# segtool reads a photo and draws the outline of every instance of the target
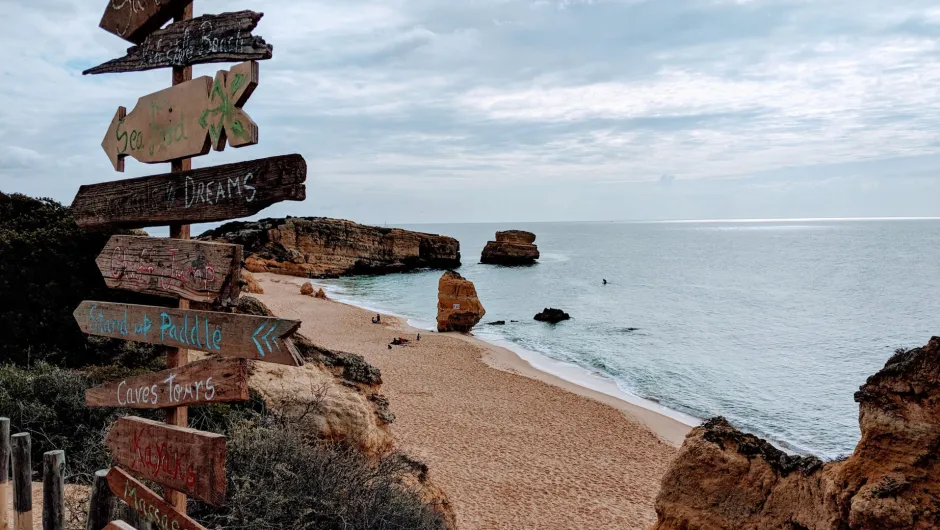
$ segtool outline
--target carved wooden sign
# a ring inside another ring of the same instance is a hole
[[[108,287],[174,298],[182,298],[199,302],[209,302],[220,301],[230,303],[238,298],[240,291],[240,270],[243,257],[241,245],[224,244],[174,239],[161,239],[137,236],[112,236],[96,260],[97,265]]]
[[[122,417],[114,423],[105,440],[113,459],[126,469],[144,478],[201,499],[211,504],[218,506],[224,503],[226,490],[225,462],[226,454],[226,441],[223,435],[174,426],[137,417]]]
[[[162,26],[181,11],[192,0],[108,0],[106,9],[99,25],[102,29],[135,43],[141,43],[145,37]]]
[[[179,223],[195,223],[219,221],[250,216],[273,204],[286,200],[305,201],[306,162],[301,155],[286,155],[208,168],[81,186],[71,208],[77,224],[83,228],[118,227],[134,228]]]
[[[165,67],[180,67],[189,65],[222,62],[235,62],[272,59],[274,48],[262,39],[251,34],[264,14],[245,10],[233,13],[225,13],[218,15],[206,15],[192,19],[173,23],[150,34],[140,45],[129,48],[126,56],[84,71],[83,74],[94,74],[142,71]]]
[[[83,301],[73,314],[82,331],[88,334],[180,348],[201,350],[227,357],[243,358],[293,366],[300,365],[300,356],[292,342],[287,340],[300,327],[301,321],[259,316],[90,301]]]
[[[137,512],[142,521],[147,521],[157,528],[171,530],[206,530],[204,527],[194,521],[165,501],[161,497],[117,467],[112,467],[107,474],[107,481],[114,495],[126,503]]]
[[[87,407],[112,407],[142,409],[155,409],[213,403],[240,402],[249,400],[249,369],[247,360],[237,359],[218,361],[209,359],[189,364],[182,367],[126,379],[86,390],[85,397]]]
[[[257,86],[259,77],[258,62],[251,61],[237,65],[229,71],[218,71],[214,80],[206,75],[140,98],[132,112],[128,115],[125,107],[119,107],[102,142],[102,146],[117,171],[124,171],[124,157],[130,156],[143,163],[158,163],[207,154],[211,147],[219,151],[223,150],[226,144],[237,148],[258,143],[258,127],[241,108]]]

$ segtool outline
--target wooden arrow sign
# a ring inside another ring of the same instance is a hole
[[[250,35],[264,14],[247,11],[204,16],[174,23],[149,35],[140,45],[129,48],[125,56],[84,71],[83,74],[94,74],[142,71],[165,67],[181,67],[196,64],[270,59],[273,55],[273,47],[265,42],[263,38]]]
[[[286,200],[303,201],[305,197],[306,163],[301,155],[287,155],[202,169],[81,186],[71,208],[78,225],[85,228],[116,227],[134,228],[178,223],[183,224],[219,221],[250,216],[273,204]]]
[[[85,397],[87,406],[144,409],[155,409],[214,403],[241,402],[249,400],[249,389],[248,382],[249,374],[248,361],[243,359],[234,359],[219,361],[209,359],[189,364],[182,367],[126,379],[86,390]]]
[[[230,303],[237,299],[240,292],[240,271],[243,257],[241,245],[224,244],[174,239],[164,239],[136,236],[112,236],[96,260],[97,265],[108,287],[174,298],[183,298],[193,301]]]
[[[248,315],[90,301],[83,301],[72,314],[83,332],[88,334],[180,348],[200,350],[228,357],[244,358],[294,366],[302,364],[300,355],[291,341],[287,340],[300,326],[300,321]]]
[[[122,417],[114,423],[105,440],[113,459],[126,469],[146,479],[199,498],[211,504],[218,506],[224,503],[226,490],[225,468],[226,448],[225,436],[162,423],[137,417]]]
[[[143,163],[157,163],[207,154],[211,147],[221,152],[227,144],[237,148],[258,143],[258,127],[241,108],[256,88],[259,77],[258,62],[251,61],[237,65],[229,71],[219,71],[214,80],[207,75],[140,98],[132,112],[128,115],[125,107],[119,107],[101,145],[117,171],[124,171],[124,157],[130,156]]]
[[[141,520],[150,522],[157,528],[161,529],[184,530],[206,530],[205,528],[188,517],[151,490],[119,468],[112,466],[106,477],[110,488],[114,495],[126,503],[137,512]]]
[[[108,4],[99,25],[103,29],[127,40],[136,43],[142,42],[145,37],[162,26],[181,11],[192,0],[108,0]]]

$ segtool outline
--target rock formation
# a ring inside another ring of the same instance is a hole
[[[487,243],[481,254],[481,263],[507,265],[525,265],[534,263],[540,256],[538,249],[534,242],[537,236],[530,232],[515,230],[496,232],[496,241],[491,241]]]
[[[485,310],[479,300],[473,283],[455,272],[449,271],[444,273],[439,282],[437,325],[439,331],[450,331],[469,332],[482,318],[485,314]]]
[[[314,296],[315,292],[313,286],[310,282],[306,282],[301,285],[300,292],[302,295],[309,296]]]
[[[543,311],[535,315],[534,320],[544,322],[555,324],[562,321],[571,319],[569,314],[559,309],[551,308],[545,308]]]
[[[330,300],[329,299],[323,288],[321,288],[315,293],[314,297],[318,299],[326,300]]]
[[[243,290],[248,293],[255,294],[264,294],[264,291],[257,280],[249,271],[242,269],[240,273],[240,278],[244,283]]]
[[[900,529],[921,530],[940,528],[940,337],[933,337],[925,347],[897,351],[882,370],[868,379],[854,397],[860,408],[859,420],[862,436],[853,454],[844,460],[823,464],[818,458],[788,456],[765,441],[736,430],[722,418],[715,418],[690,432],[670,470],[665,474],[655,508],[659,519],[653,530],[709,530],[713,529],[864,530]]]
[[[348,221],[324,218],[289,218],[283,219],[268,219],[252,222],[232,222],[199,236],[200,240],[225,242],[243,245],[246,258],[246,268],[251,272],[270,272],[305,277],[333,277],[352,274],[374,274],[406,271],[424,267],[447,268],[460,266],[459,241],[449,237],[403,230],[366,226]]]

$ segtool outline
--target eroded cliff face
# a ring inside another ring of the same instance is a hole
[[[736,430],[721,417],[709,421],[689,434],[670,470],[665,474],[656,506],[658,520],[654,530],[709,530],[713,529],[866,530],[902,529],[923,530],[940,527],[940,338],[934,336],[925,347],[897,352],[881,371],[869,378],[854,396],[860,407],[859,419],[862,437],[853,454],[845,460],[825,464],[813,457],[792,457],[764,441]]]
[[[406,271],[418,268],[452,268],[460,265],[459,241],[446,236],[361,225],[350,221],[324,218],[299,218],[289,217],[285,219],[266,219],[254,222],[236,222],[228,223],[199,237],[201,240],[226,242],[244,245],[246,268],[251,272],[270,272],[305,277],[333,277],[352,274],[377,274]]]

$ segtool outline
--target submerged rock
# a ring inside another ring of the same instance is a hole
[[[474,285],[471,281],[465,279],[456,272],[449,271],[444,273],[439,282],[437,325],[438,331],[452,331],[469,332],[482,318],[486,312],[478,298]]]
[[[487,325],[496,326],[501,326],[506,325],[506,322],[503,320],[498,320],[500,321],[496,321],[487,323]]]
[[[530,232],[515,230],[496,232],[496,241],[491,241],[487,243],[481,254],[481,263],[507,265],[526,265],[534,263],[540,256],[537,246],[533,244],[537,236]]]
[[[398,229],[367,226],[344,220],[324,218],[299,218],[290,217],[283,219],[266,219],[258,221],[227,223],[200,236],[199,240],[224,242],[243,245],[247,269],[251,272],[270,272],[305,277],[332,277],[354,274],[375,274],[407,271],[423,267],[450,268],[460,265],[459,241],[450,237]]]
[[[859,530],[901,529],[918,530],[940,528],[940,337],[934,337],[923,348],[897,351],[881,371],[870,377],[854,396],[860,407],[859,421],[862,436],[853,454],[842,460],[823,464],[818,458],[787,455],[762,439],[738,431],[722,418],[712,419],[690,432],[666,476],[655,505],[658,521],[653,530],[770,529]]]
[[[569,314],[559,309],[551,308],[546,308],[541,312],[534,316],[535,321],[548,322],[554,324],[571,318]]]

